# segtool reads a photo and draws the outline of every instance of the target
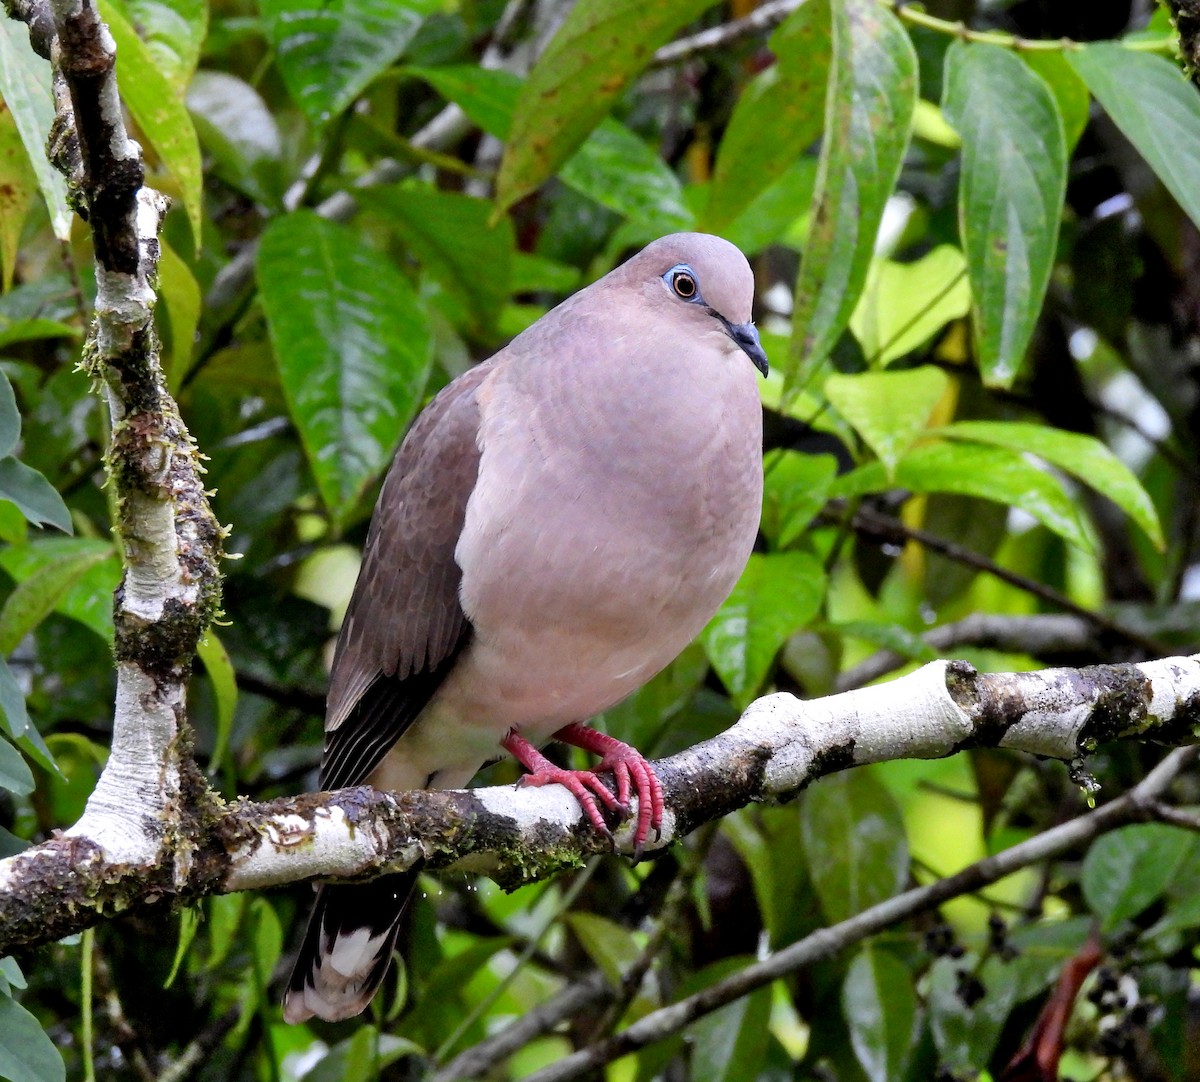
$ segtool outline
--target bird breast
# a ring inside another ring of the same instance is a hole
[[[490,690],[491,710],[527,730],[584,719],[618,701],[668,664],[705,624],[736,583],[754,542],[761,506],[761,414],[753,370],[741,351],[732,356],[719,341],[705,358],[711,371],[689,371],[659,355],[620,373],[597,363],[574,367],[576,383],[567,387],[547,364],[507,365],[481,390],[480,471],[455,556],[463,572],[461,599],[476,636],[465,662]]]

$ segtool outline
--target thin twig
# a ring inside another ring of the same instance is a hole
[[[1154,818],[1162,822],[1193,832],[1200,833],[1200,815],[1195,814],[1164,803],[1156,800],[1151,807]]]
[[[240,1008],[235,1008],[228,1011],[202,1032],[188,1044],[178,1058],[157,1076],[157,1082],[185,1082],[197,1068],[203,1066],[211,1052],[235,1026],[240,1016]]]
[[[664,66],[688,60],[699,54],[724,48],[741,39],[771,30],[802,5],[803,0],[768,0],[749,14],[739,19],[700,31],[693,35],[672,42],[658,49],[654,55],[652,62],[653,66]]]
[[[1032,39],[997,30],[974,30],[961,21],[946,20],[929,14],[921,3],[914,3],[909,0],[879,0],[886,6],[891,8],[900,19],[913,25],[967,42],[993,45],[1019,52],[1062,52],[1081,48],[1081,43],[1068,38],[1050,39]],[[1170,53],[1176,49],[1173,37],[1123,40],[1120,44],[1135,51]]]
[[[520,1016],[508,1026],[465,1051],[431,1077],[430,1082],[456,1082],[478,1078],[492,1070],[500,1063],[538,1038],[552,1031],[565,1021],[586,1011],[598,1009],[611,999],[614,993],[606,978],[600,972],[594,972],[569,985],[551,999]]]
[[[462,1036],[475,1022],[486,1014],[494,1004],[508,989],[512,982],[540,949],[541,944],[552,925],[557,922],[563,913],[569,910],[583,888],[592,877],[600,863],[594,858],[575,879],[527,942],[510,971],[487,996],[483,997],[444,1040],[435,1052],[433,1058],[435,1062],[440,1062],[451,1052]]]
[[[917,527],[913,527],[892,516],[862,506],[854,515],[853,527],[860,535],[899,545],[912,541],[951,560],[986,572],[1064,611],[1089,622],[1098,629],[1108,633],[1145,651],[1148,656],[1164,656],[1171,652],[1171,648],[1131,628],[1125,627],[1101,613],[1090,610],[1049,586],[1003,567],[980,553]],[[822,521],[837,525],[839,519],[833,510],[826,510],[821,514]]]
[[[934,628],[920,636],[920,640],[938,656],[950,655],[964,645],[1009,652],[1017,652],[1040,658],[1096,651],[1099,645],[1093,622],[1072,614],[1045,614],[1015,615],[974,613],[960,620]],[[890,650],[881,650],[840,675],[835,690],[842,692],[864,686],[899,669],[913,660],[911,656]]]
[[[156,1082],[158,1076],[149,1063],[143,1049],[141,1040],[129,1021],[118,993],[111,969],[104,953],[94,944],[92,956],[94,987],[98,999],[103,1005],[111,1031],[111,1038],[132,1068],[134,1073],[141,1082]]]

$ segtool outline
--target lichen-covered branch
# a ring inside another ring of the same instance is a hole
[[[195,794],[195,810],[160,841],[157,862],[123,863],[75,831],[0,863],[0,954],[13,947],[55,940],[122,910],[319,878],[364,878],[417,865],[480,872],[509,887],[554,874],[607,847],[589,827],[573,797],[557,785],[536,789],[505,787],[461,791],[385,793],[362,787],[259,804],[243,801],[221,806],[209,794]],[[750,802],[786,800],[823,775],[862,764],[905,758],[938,758],[970,747],[1003,747],[1075,763],[1102,742],[1129,739],[1171,744],[1193,744],[1200,715],[1200,656],[1133,664],[983,675],[961,662],[936,662],[894,682],[809,702],[781,693],[755,701],[729,731],[655,764],[667,797],[662,833],[649,849],[665,847],[698,827]],[[633,851],[628,824],[616,832],[618,849]]]
[[[1200,0],[1166,0],[1166,6],[1180,37],[1180,51],[1188,73],[1193,83],[1200,87]]]
[[[83,817],[58,845],[102,862],[141,864],[156,872],[163,866],[164,845],[190,832],[179,825],[189,814],[192,762],[184,715],[185,690],[197,644],[219,606],[221,532],[205,497],[199,455],[164,384],[153,320],[160,226],[168,201],[145,185],[141,149],[126,132],[114,73],[115,47],[91,0],[5,0],[10,14],[27,22],[33,47],[53,61],[56,108],[55,130],[51,135],[51,157],[68,178],[73,205],[88,222],[94,246],[97,292],[95,317],[84,351],[84,368],[100,387],[112,424],[106,464],[116,507],[115,531],[124,559],[124,578],[115,600],[117,683],[112,754]],[[186,845],[177,852],[186,861]]]

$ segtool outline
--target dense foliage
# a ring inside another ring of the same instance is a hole
[[[117,43],[120,89],[158,189],[171,194],[158,283],[167,378],[207,464],[217,515],[230,526],[223,617],[202,648],[190,705],[198,759],[223,795],[285,796],[315,785],[327,651],[350,590],[379,478],[408,422],[438,388],[646,240],[681,228],[720,232],[752,257],[759,285],[758,321],[775,370],[765,386],[767,486],[760,546],[733,597],[692,649],[603,723],[650,755],[666,754],[722,730],[765,688],[821,696],[941,654],[1000,671],[1186,654],[1199,637],[1200,99],[1180,67],[1168,11],[1116,0],[1084,4],[930,2],[928,12],[866,0],[768,2],[745,33],[728,32],[752,2],[605,0],[104,0],[98,5]],[[599,860],[577,874],[505,895],[486,880],[433,879],[412,915],[408,968],[359,1024],[283,1026],[278,985],[310,890],[215,897],[193,910],[112,921],[72,941],[0,962],[0,1078],[70,1078],[328,1079],[413,1078],[600,973],[599,994],[493,1066],[490,1078],[517,1078],[820,927],[1087,811],[1089,797],[1061,764],[981,750],[933,763],[898,762],[827,778],[787,806],[746,808],[650,863]],[[1064,972],[1069,1023],[1038,1028],[1066,1078],[1200,1078],[1193,969],[1200,936],[1200,843],[1183,826],[1149,822],[1109,833],[1070,860],[1026,871],[764,988],[606,1070],[619,1080],[1041,1078],[1017,1050]],[[51,123],[50,71],[17,21],[0,21],[0,455],[0,857],[77,820],[105,758],[113,699],[111,594],[121,575],[104,481],[107,418],[77,366],[94,288],[87,235],[42,151]],[[1107,800],[1136,783],[1161,752],[1125,744],[1099,749],[1086,765]],[[1200,802],[1196,778],[1183,778],[1179,801]]]

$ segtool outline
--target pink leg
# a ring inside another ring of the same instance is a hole
[[[518,784],[536,786],[551,784],[562,784],[576,797],[588,818],[597,832],[607,837],[611,835],[596,801],[597,796],[610,808],[616,809],[620,807],[617,800],[601,782],[594,772],[567,770],[554,765],[534,746],[517,732],[513,731],[501,741],[501,746],[513,756],[529,773],[522,777]]]
[[[555,739],[603,756],[594,770],[574,771],[556,767],[518,733],[510,734],[501,745],[532,773],[524,779],[526,784],[539,785],[553,783],[564,784],[576,796],[592,824],[601,834],[609,834],[596,801],[596,796],[610,808],[627,809],[632,788],[638,796],[638,819],[634,836],[635,851],[640,851],[651,829],[660,830],[663,813],[663,798],[661,785],[648,761],[635,748],[580,723],[572,723],[554,733]],[[596,775],[607,770],[614,775],[618,792],[616,800]]]

